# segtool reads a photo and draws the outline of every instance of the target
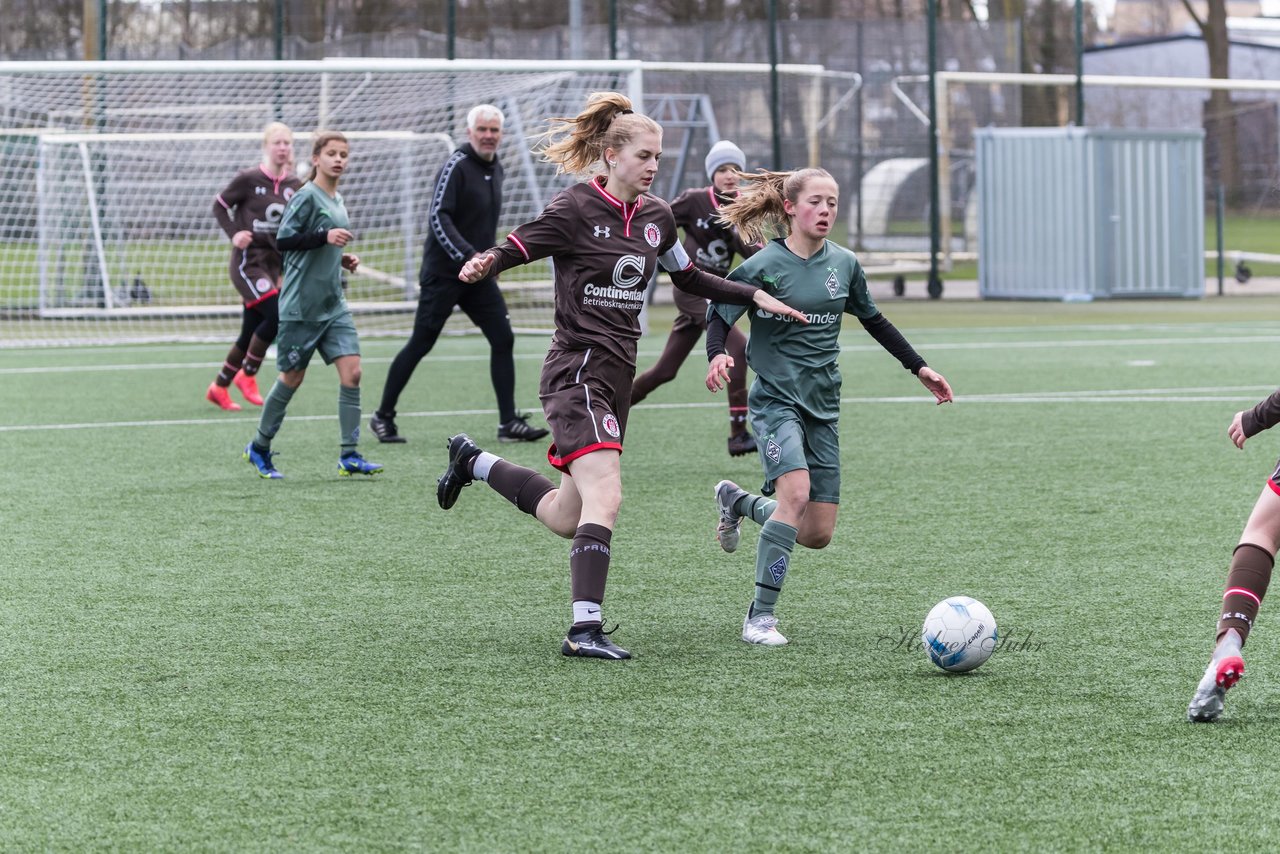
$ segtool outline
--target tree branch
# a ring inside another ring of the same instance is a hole
[[[1206,28],[1206,22],[1198,16],[1195,10],[1191,4],[1191,0],[1181,0],[1183,6],[1202,32],[1203,33]]]

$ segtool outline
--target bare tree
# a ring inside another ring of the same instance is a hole
[[[1226,189],[1229,198],[1234,200],[1241,194],[1236,118],[1229,91],[1211,90],[1204,115],[1207,140],[1206,158],[1210,173],[1215,175]],[[1202,16],[1189,0],[1182,0],[1182,4],[1200,29],[1208,51],[1210,77],[1217,79],[1230,79],[1230,48],[1225,0],[1207,0],[1207,12]]]

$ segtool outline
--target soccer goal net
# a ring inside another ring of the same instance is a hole
[[[636,64],[509,63],[503,66],[425,61],[330,61],[290,63],[0,63],[0,340],[7,344],[222,339],[237,327],[240,302],[229,280],[230,245],[211,214],[214,198],[236,173],[260,162],[263,126],[276,120],[295,130],[295,161],[309,166],[311,132],[319,128],[341,130],[352,143],[352,164],[340,187],[353,221],[362,268],[347,280],[348,299],[365,334],[403,334],[411,327],[432,179],[464,130],[466,112],[477,103],[496,103],[508,117],[502,156],[506,172],[503,229],[531,218],[566,181],[529,152],[529,142],[550,116],[575,114],[591,91],[610,89],[641,95]],[[546,261],[517,269],[502,278],[516,326],[549,328],[551,267]]]
[[[706,185],[701,161],[709,144],[727,135],[748,151],[749,166],[768,165],[771,77],[767,64],[710,65],[613,61],[558,62],[330,59],[308,62],[0,63],[0,346],[125,341],[225,339],[238,328],[239,300],[229,280],[230,245],[211,214],[214,197],[237,172],[259,163],[264,125],[279,120],[294,129],[296,162],[309,165],[310,133],[321,128],[342,131],[352,142],[351,166],[340,187],[351,215],[362,269],[348,278],[348,297],[362,335],[405,335],[411,329],[432,178],[465,131],[465,115],[476,103],[495,103],[507,116],[500,156],[507,174],[498,237],[535,216],[557,191],[575,180],[540,161],[531,148],[550,117],[575,115],[594,90],[622,91],[662,123],[666,131],[660,194],[668,198],[687,186]],[[847,138],[857,75],[827,72],[816,66],[781,66],[781,91],[791,126],[783,152],[792,166],[828,156]],[[542,261],[506,272],[501,281],[516,329],[542,331],[553,326],[552,264]]]

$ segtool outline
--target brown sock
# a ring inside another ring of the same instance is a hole
[[[743,433],[747,431],[747,417],[748,407],[744,406],[729,406],[730,434],[735,436]]]
[[[573,540],[570,554],[571,596],[572,601],[603,602],[610,560],[610,546],[612,531],[602,525],[587,523],[578,527]]]
[[[525,513],[536,516],[536,510],[541,499],[556,487],[547,477],[531,469],[500,459],[492,465],[485,480],[492,489]]]
[[[1228,629],[1237,629],[1243,645],[1251,629],[1268,586],[1274,564],[1274,557],[1262,548],[1243,542],[1234,550],[1223,598],[1222,614],[1218,622],[1216,638],[1219,642]]]
[[[239,347],[233,346],[229,352],[228,355],[215,380],[216,384],[224,388],[229,387],[232,380],[236,373],[240,370],[245,354]]]
[[[244,357],[242,369],[247,376],[254,376],[260,368],[271,342],[264,341],[255,334],[250,341],[249,347]]]

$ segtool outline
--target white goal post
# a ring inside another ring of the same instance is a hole
[[[238,328],[239,300],[229,281],[230,246],[211,214],[214,197],[236,173],[259,162],[261,132],[268,122],[282,121],[294,130],[296,162],[308,164],[310,133],[321,128],[343,131],[352,141],[352,164],[340,187],[351,213],[362,269],[348,279],[348,296],[363,335],[406,335],[412,324],[431,180],[457,140],[463,139],[466,112],[477,103],[494,103],[507,117],[500,154],[507,174],[499,234],[534,217],[557,191],[575,179],[538,160],[531,147],[550,117],[575,115],[592,91],[619,90],[654,113],[667,130],[663,174],[673,188],[705,183],[701,157],[725,126],[761,166],[768,139],[768,64],[643,63],[636,61],[505,61],[342,58],[315,61],[73,62],[0,62],[0,346],[159,340],[224,340]],[[848,110],[858,75],[828,72],[817,66],[789,65],[778,68],[804,120],[806,156],[816,159],[832,118]],[[508,271],[501,279],[515,327],[524,332],[551,328],[553,304],[549,260]],[[662,92],[646,99],[650,82]]]

